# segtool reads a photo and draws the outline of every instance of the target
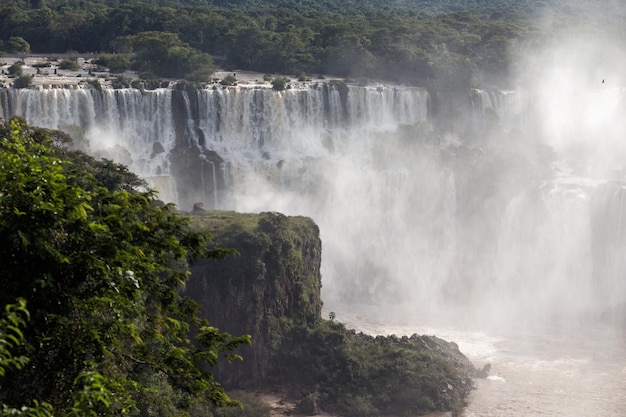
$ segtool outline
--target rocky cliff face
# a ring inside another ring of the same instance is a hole
[[[219,372],[219,379],[228,385],[253,386],[261,384],[267,376],[272,353],[278,346],[285,326],[291,323],[313,323],[321,317],[322,302],[320,297],[321,277],[320,271],[321,255],[321,244],[318,228],[311,219],[302,217],[288,217],[278,213],[242,214],[233,212],[212,211],[193,214],[196,226],[213,233],[215,245],[236,249],[241,256],[231,256],[221,261],[203,260],[192,266],[192,275],[187,288],[187,293],[202,304],[201,315],[217,327],[232,334],[251,334],[254,346],[241,352],[244,357],[244,362],[228,366],[228,372]]]

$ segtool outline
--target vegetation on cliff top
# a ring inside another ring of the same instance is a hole
[[[197,316],[197,304],[180,293],[188,277],[188,262],[201,256],[222,255],[223,251],[206,251],[207,234],[191,231],[186,218],[177,214],[172,206],[159,204],[152,191],[141,191],[144,184],[123,166],[107,161],[96,162],[85,154],[67,149],[69,137],[63,133],[29,127],[19,118],[0,124],[0,242],[0,307],[8,306],[0,324],[0,415],[118,416],[123,415],[161,416],[194,414],[205,415],[208,406],[234,404],[209,370],[218,363],[218,358],[237,359],[235,351],[241,344],[249,343],[249,337],[234,337],[217,329]],[[193,326],[195,337],[193,343],[190,331]]]

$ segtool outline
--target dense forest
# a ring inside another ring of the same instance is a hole
[[[369,0],[365,1],[280,1],[163,0],[145,1],[103,0],[5,0],[0,7],[0,49],[8,52],[63,53],[68,51],[117,54],[100,62],[123,70],[125,65],[157,76],[207,81],[213,69],[212,59],[225,68],[253,70],[268,73],[313,76],[324,74],[356,78],[375,78],[427,86],[439,89],[486,85],[506,87],[517,55],[526,48],[549,39],[554,32],[570,25],[580,31],[585,25],[620,28],[626,15],[626,6],[619,1],[607,6],[591,1],[571,3],[567,1],[486,1]],[[152,65],[149,72],[146,63]]]

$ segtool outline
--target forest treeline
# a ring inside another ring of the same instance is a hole
[[[155,0],[151,1],[123,0],[4,0],[0,9],[0,50],[15,52],[15,40],[24,39],[32,52],[46,53],[57,52],[134,53],[132,40],[143,33],[149,32],[158,55],[170,63],[183,62],[184,72],[172,74],[172,65],[164,65],[171,73],[155,75],[185,78],[191,65],[211,66],[203,54],[210,55],[227,69],[243,69],[271,73],[298,75],[330,74],[339,76],[377,78],[441,88],[465,87],[485,84],[506,85],[516,53],[526,45],[549,37],[544,23],[546,14],[550,14],[550,29],[569,24],[580,25],[589,20],[603,26],[623,24],[626,6],[619,4],[612,6],[610,16],[595,2],[577,2],[575,7],[566,1],[506,0],[497,2],[482,0],[467,1],[451,0],[444,1],[410,0],[381,1],[291,0],[276,2],[261,0]],[[209,78],[205,72],[195,78]]]

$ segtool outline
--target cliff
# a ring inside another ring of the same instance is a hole
[[[310,218],[288,217],[278,213],[244,214],[219,211],[193,213],[195,227],[212,232],[215,245],[237,249],[240,255],[216,262],[205,260],[193,265],[187,293],[201,303],[201,315],[223,331],[235,334],[252,334],[253,346],[242,352],[245,361],[218,370],[219,379],[227,386],[251,389],[277,389],[297,405],[295,413],[316,414],[322,410],[349,416],[364,416],[386,414],[418,414],[435,411],[459,411],[473,386],[472,378],[477,372],[456,345],[433,336],[374,337],[348,329],[341,323],[321,318],[320,277],[321,247],[318,228]]]
[[[285,320],[311,324],[321,317],[322,302],[320,297],[321,277],[320,273],[321,253],[321,244],[318,227],[311,219],[302,217],[288,217],[278,213],[246,214],[222,211],[194,213],[194,221],[197,227],[212,232],[215,245],[237,250],[240,255],[228,257],[221,261],[203,260],[192,265],[192,275],[186,291],[202,305],[201,316],[207,319],[215,326],[232,334],[250,334],[253,339],[253,347],[243,351],[244,363],[229,364],[227,373],[219,371],[220,378],[225,384],[248,387],[259,386],[267,379],[273,352],[279,346]]]

